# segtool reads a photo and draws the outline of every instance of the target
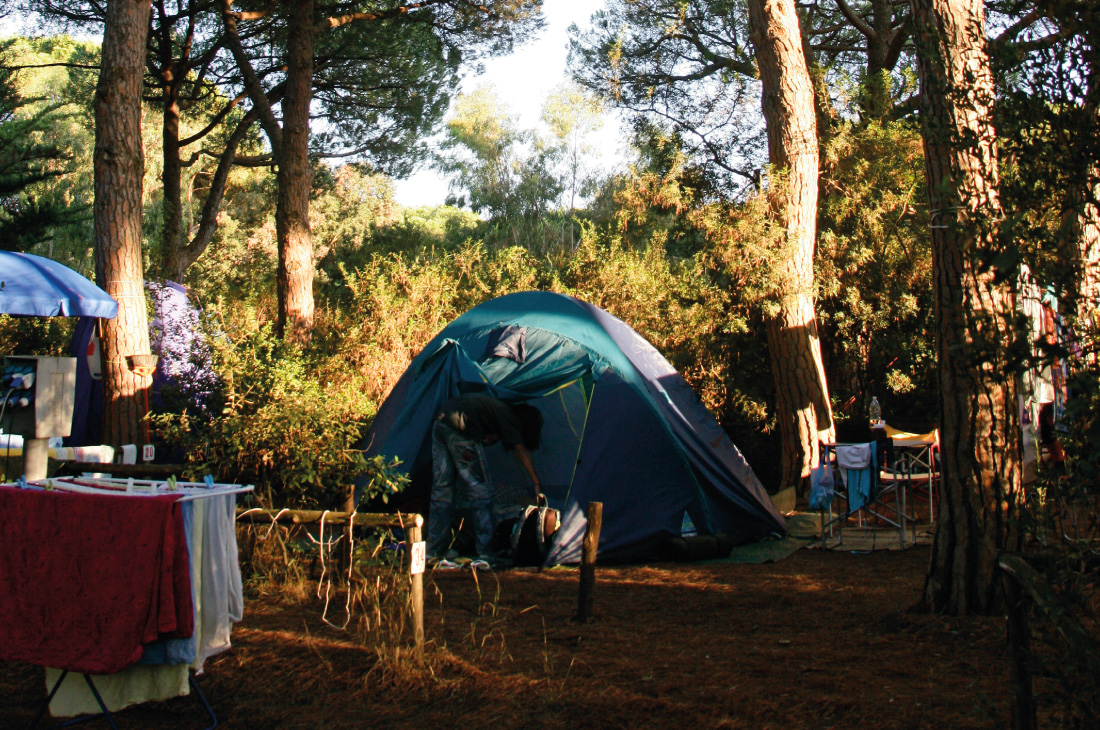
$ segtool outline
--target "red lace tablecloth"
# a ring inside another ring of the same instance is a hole
[[[193,634],[191,583],[182,514],[176,496],[91,495],[0,486],[0,659],[21,661],[83,673],[110,674],[133,664],[142,654],[142,644],[161,638],[183,638]]]

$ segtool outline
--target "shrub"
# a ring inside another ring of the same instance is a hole
[[[205,471],[224,481],[256,483],[261,500],[274,507],[341,507],[357,474],[374,471],[375,489],[380,494],[400,488],[401,482],[386,464],[368,464],[358,447],[374,412],[374,401],[363,397],[361,383],[350,381],[337,385],[318,379],[316,363],[306,354],[274,337],[268,324],[232,338],[223,333],[207,336],[222,385],[217,397],[221,407],[213,417],[197,417],[194,413],[161,414],[153,418],[158,433],[170,446],[182,449],[194,475]]]

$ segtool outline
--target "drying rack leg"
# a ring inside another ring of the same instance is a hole
[[[36,716],[27,730],[33,730],[38,724],[48,709],[49,705],[56,694],[61,684],[68,674],[68,670],[63,670],[61,674],[51,689],[47,698]]]
[[[102,712],[82,715],[51,726],[50,730],[57,730],[88,722],[102,717],[106,719],[112,730],[118,730],[112,715],[108,709],[89,675],[85,674],[84,677]],[[204,730],[215,730],[219,724],[215,713],[199,687],[193,675],[189,673],[188,679],[191,690],[195,693],[196,698],[208,715],[212,723]],[[46,700],[27,730],[33,730],[41,720],[62,683],[68,674],[68,670],[63,670],[60,676],[53,686]]]
[[[218,720],[212,708],[201,691],[193,674],[189,674],[189,683],[191,688],[194,692],[211,719],[212,723],[206,730],[214,730],[218,725]]]
[[[57,729],[69,727],[87,722],[102,717],[106,719],[112,730],[118,730],[112,715],[108,709],[89,675],[83,674],[84,678],[102,712],[83,715],[57,724],[50,727]],[[30,726],[29,730],[33,730],[46,712],[50,703],[64,680],[68,674],[68,670],[63,670],[38,714]]]

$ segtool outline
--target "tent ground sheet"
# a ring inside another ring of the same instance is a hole
[[[817,515],[808,513],[794,513],[786,517],[788,532],[787,536],[766,538],[744,545],[734,547],[729,556],[725,558],[701,562],[708,563],[730,563],[761,564],[779,561],[791,555],[801,548],[808,546],[809,542],[819,534]]]

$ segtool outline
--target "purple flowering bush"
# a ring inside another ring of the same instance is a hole
[[[211,351],[201,330],[200,312],[190,301],[185,287],[170,281],[162,283],[148,281],[146,285],[153,312],[150,324],[150,350],[159,357],[158,365],[153,377],[151,408],[157,413],[181,413],[186,411],[195,416],[210,416],[220,387],[220,379],[215,371]]]

